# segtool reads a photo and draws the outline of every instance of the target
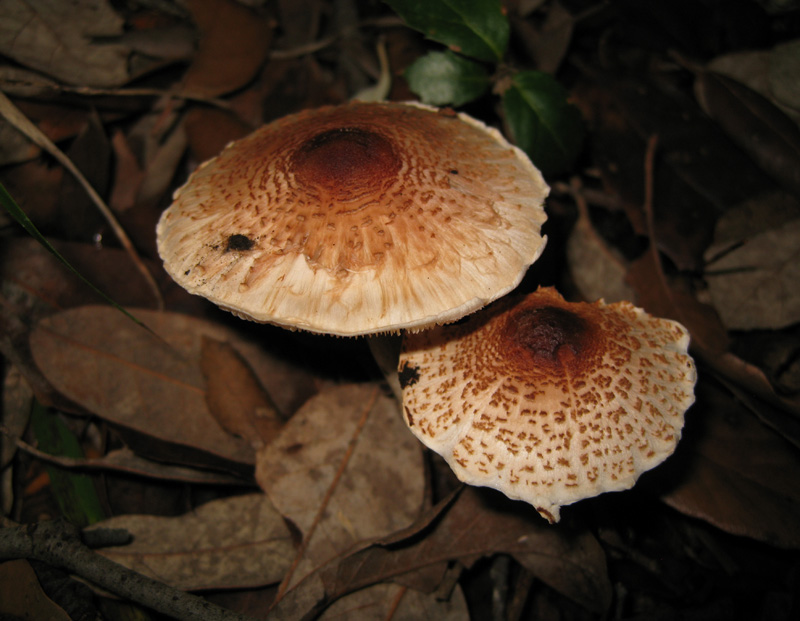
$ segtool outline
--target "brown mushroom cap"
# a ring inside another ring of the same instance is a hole
[[[505,141],[498,132],[467,116],[411,104],[354,103],[300,112],[267,125],[235,143],[194,172],[162,216],[157,229],[158,248],[168,273],[182,286],[245,318],[316,332],[348,336],[423,327],[457,319],[512,290],[543,250],[545,240],[539,232],[546,217],[542,205],[549,190],[541,175],[522,152]]]
[[[641,473],[656,466],[673,452],[680,438],[686,409],[694,402],[695,366],[687,351],[690,338],[685,328],[674,321],[652,317],[629,303],[568,303],[553,289],[544,288],[523,298],[506,298],[460,325],[446,326],[405,336],[400,362],[404,414],[409,428],[427,446],[444,457],[460,480],[473,485],[494,487],[514,499],[526,500],[551,522],[559,521],[559,507],[608,491],[629,489]]]

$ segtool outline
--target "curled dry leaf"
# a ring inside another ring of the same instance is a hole
[[[442,599],[433,594],[424,593],[393,584],[379,584],[353,593],[334,602],[319,618],[323,620],[338,621],[342,619],[358,619],[358,621],[384,621],[388,619],[395,621],[417,621],[421,619],[435,619],[439,621],[466,621],[470,619],[468,607],[462,591],[457,587],[448,599]]]
[[[49,598],[42,588],[36,573],[26,559],[18,559],[0,563],[0,617],[10,619],[46,619],[50,621],[70,621],[71,617],[59,606]]]
[[[242,87],[252,79],[266,58],[272,38],[272,28],[267,20],[253,10],[234,0],[190,0],[187,5],[200,32],[199,46],[184,80],[183,89],[185,93],[194,96],[212,97],[224,94]]]
[[[304,538],[303,550],[293,577],[285,579],[287,586],[293,585],[321,565],[363,541],[387,535],[412,523],[422,506],[424,486],[422,448],[405,428],[394,400],[382,394],[377,386],[367,385],[346,385],[325,391],[314,397],[289,420],[277,438],[257,455],[256,479],[282,514],[298,527]]]
[[[798,452],[779,435],[760,422],[740,404],[713,383],[707,382],[701,386],[696,411],[687,419],[686,442],[681,446],[675,458],[661,474],[675,482],[662,497],[665,502],[683,513],[705,520],[728,532],[755,538],[775,546],[800,549],[800,485],[795,474],[800,467]]]
[[[587,531],[547,525],[540,520],[532,508],[509,501],[493,490],[465,487],[454,502],[444,502],[420,518],[421,530],[409,529],[410,535],[404,539],[391,540],[388,544],[377,543],[368,548],[356,551],[343,559],[334,559],[321,571],[326,594],[331,599],[373,583],[400,578],[403,574],[446,561],[458,560],[468,567],[483,557],[501,553],[510,554],[545,583],[590,610],[597,612],[605,611],[611,600],[611,585],[607,571],[605,554],[594,536]],[[439,583],[431,583],[430,590],[437,588]]]
[[[634,291],[625,281],[626,268],[623,259],[602,238],[594,228],[585,209],[582,209],[579,217],[569,236],[567,243],[567,258],[573,279],[584,299],[591,301],[602,299],[606,302],[610,303],[634,299]]]
[[[740,245],[707,266],[705,276],[711,298],[725,325],[730,329],[746,330],[753,329],[780,329],[800,321],[800,289],[796,286],[800,279],[800,218],[774,229],[762,232],[743,241]]]
[[[93,525],[92,530],[103,528],[128,530],[133,536],[132,542],[123,546],[105,548],[99,552],[112,560],[138,572],[180,589],[186,590],[257,587],[278,582],[289,566],[294,553],[290,532],[282,518],[265,495],[258,493],[212,501],[187,514],[175,518],[144,515],[128,515],[111,518]]]
[[[26,2],[22,0],[5,0],[0,11],[0,53],[13,59],[22,65],[42,72],[70,84],[100,87],[121,85],[129,79],[128,64],[129,49],[117,43],[94,41],[101,37],[117,37],[123,33],[123,21],[106,0],[76,0],[68,3],[58,2]]]
[[[116,426],[133,448],[172,463],[197,464],[247,472],[255,457],[250,441],[238,438],[224,431],[211,415],[206,404],[205,384],[199,362],[203,336],[229,343],[254,367],[266,388],[290,380],[294,373],[283,366],[279,359],[269,357],[254,344],[246,342],[233,331],[211,323],[179,314],[137,310],[133,313],[164,340],[160,340],[111,307],[87,306],[62,312],[41,321],[30,336],[30,346],[37,365],[57,390],[86,409]]]
[[[629,285],[636,291],[637,301],[644,309],[653,314],[678,321],[688,329],[691,335],[693,347],[702,347],[707,353],[718,354],[724,352],[728,346],[728,335],[714,307],[699,302],[681,281],[668,281],[654,260],[652,252],[647,252],[629,265],[626,280]]]
[[[696,96],[701,106],[758,165],[789,192],[800,195],[800,128],[776,106],[760,94],[735,80],[712,72],[701,72],[698,76],[695,85]]]
[[[206,403],[212,415],[225,430],[250,442],[251,446],[258,448],[270,443],[283,425],[283,421],[275,405],[269,395],[263,388],[252,370],[245,360],[231,344],[204,335],[201,340],[200,364],[206,384]]]

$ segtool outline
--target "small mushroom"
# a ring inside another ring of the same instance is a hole
[[[506,294],[518,284],[528,267],[540,256],[546,240],[539,231],[546,218],[542,204],[549,190],[539,171],[495,130],[466,115],[413,104],[353,103],[299,112],[269,124],[229,146],[218,156],[197,168],[158,222],[156,241],[167,271],[177,283],[244,318],[320,333],[349,336],[415,329],[455,320]]]
[[[445,459],[460,480],[472,485],[494,487],[510,497],[531,503],[549,522],[559,521],[560,507],[604,492],[629,489],[643,472],[656,466],[672,454],[680,438],[686,411],[694,401],[695,365],[688,353],[689,336],[686,328],[671,320],[656,318],[628,303],[568,303],[552,288],[543,288],[525,297],[508,297],[460,324],[405,335],[400,360],[400,377],[403,384],[403,409],[408,427],[422,442]]]

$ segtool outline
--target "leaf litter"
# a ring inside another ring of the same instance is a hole
[[[263,618],[566,618],[715,618],[714,610],[788,621],[797,605],[797,550],[800,389],[784,378],[800,358],[794,310],[798,199],[793,193],[791,130],[767,143],[734,145],[723,129],[748,127],[753,117],[706,117],[691,87],[696,75],[708,95],[728,53],[747,53],[758,68],[748,76],[724,69],[729,80],[748,81],[792,113],[796,42],[778,40],[768,22],[731,11],[708,20],[708,6],[678,12],[665,0],[653,4],[661,20],[644,22],[632,3],[590,2],[585,13],[561,2],[509,3],[513,60],[523,70],[551,68],[569,89],[587,120],[588,147],[571,171],[553,179],[547,251],[521,286],[555,283],[574,298],[623,297],[689,325],[700,370],[697,405],[690,411],[679,452],[639,487],[569,507],[563,526],[548,527],[526,508],[487,490],[464,489],[411,439],[361,344],[242,325],[179,290],[162,274],[152,239],[155,221],[189,171],[232,139],[273,118],[307,107],[344,101],[373,82],[378,38],[386,38],[394,98],[410,98],[403,70],[437,46],[403,27],[387,6],[363,2],[235,3],[231,0],[198,0],[176,7],[83,0],[64,16],[44,2],[23,28],[11,2],[0,7],[0,52],[0,88],[48,139],[79,162],[111,136],[111,188],[98,187],[163,291],[167,312],[155,313],[152,293],[101,220],[61,199],[62,170],[6,124],[0,177],[31,217],[83,272],[153,326],[167,346],[108,309],[91,306],[98,298],[8,223],[0,218],[0,346],[7,373],[21,372],[40,400],[70,414],[66,420],[84,445],[86,459],[43,456],[23,427],[25,404],[4,405],[5,438],[3,504],[6,515],[33,523],[56,505],[40,503],[42,462],[92,474],[102,497],[114,497],[132,476],[144,489],[139,509],[113,517],[134,535],[133,544],[103,551],[184,588],[228,593],[239,610]],[[153,499],[166,480],[189,492],[180,515]],[[714,115],[747,101],[738,85],[728,86],[708,111]],[[504,126],[489,92],[468,109],[496,127]],[[698,47],[679,34],[700,24],[709,32]],[[647,141],[657,134],[660,144],[649,173],[644,164]],[[645,190],[648,173],[653,179],[653,226],[648,227]],[[755,121],[770,126],[776,113],[760,101]],[[700,75],[684,59],[704,56]],[[539,44],[552,35],[558,44],[545,52]],[[78,16],[96,10],[96,23]],[[52,53],[68,42],[70,54]],[[659,261],[647,243],[656,239]]]

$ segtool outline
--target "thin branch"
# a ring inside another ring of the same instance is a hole
[[[255,621],[254,618],[225,609],[197,596],[176,589],[126,568],[89,549],[81,540],[80,529],[62,520],[57,520],[17,526],[0,527],[0,559],[34,559],[67,570],[120,597],[181,621]]]

